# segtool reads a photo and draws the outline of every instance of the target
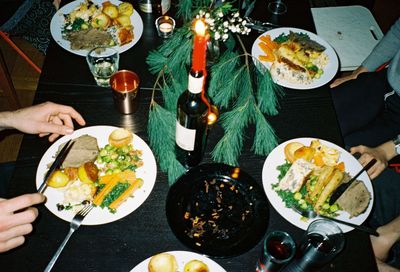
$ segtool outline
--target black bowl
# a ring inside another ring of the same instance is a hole
[[[177,181],[170,189],[167,197],[166,210],[168,222],[175,236],[186,246],[205,255],[217,257],[228,257],[240,255],[254,247],[264,236],[268,223],[268,202],[263,190],[254,179],[238,167],[233,167],[223,164],[204,164],[193,168],[183,175]]]

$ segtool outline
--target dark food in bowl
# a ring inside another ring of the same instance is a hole
[[[205,180],[197,189],[199,193],[189,202],[184,216],[188,226],[186,233],[190,238],[198,239],[197,245],[201,247],[201,240],[204,238],[212,238],[222,240],[228,239],[232,236],[240,235],[247,226],[251,225],[253,215],[252,202],[245,194],[239,193],[237,186],[228,179],[218,179],[214,178],[209,181]],[[247,188],[247,190],[252,190],[251,186]],[[238,227],[243,226],[244,228]]]

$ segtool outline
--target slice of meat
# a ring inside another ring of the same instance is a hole
[[[83,135],[73,140],[74,144],[65,159],[62,165],[63,168],[70,167],[78,167],[87,162],[91,162],[95,161],[99,152],[98,144],[97,139],[91,136],[87,135]],[[62,147],[60,145],[60,150]]]
[[[370,198],[371,200],[371,195],[365,185],[362,181],[356,180],[343,194],[337,201],[337,202],[342,209],[350,214],[350,218],[356,216],[364,212],[367,208],[369,204]]]
[[[100,46],[109,46],[113,39],[111,34],[105,31],[96,29],[94,28],[90,28],[92,29],[76,31],[67,34],[65,38],[71,42],[71,49],[75,50],[84,49],[91,49]]]

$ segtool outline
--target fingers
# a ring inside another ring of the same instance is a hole
[[[0,232],[3,232],[20,225],[23,225],[32,223],[36,219],[38,215],[38,211],[36,208],[30,207],[23,211],[11,214],[4,216],[1,218],[0,227]]]
[[[5,252],[9,250],[17,247],[21,245],[25,242],[25,237],[23,236],[20,236],[16,237],[6,241],[0,242],[0,252]]]
[[[41,200],[41,197],[44,201],[44,196],[40,194],[33,194],[29,195],[26,195],[8,200],[1,199],[0,202],[1,207],[0,210],[0,252],[4,252],[19,246],[23,244],[25,240],[24,235],[25,235],[31,232],[33,228],[31,223],[37,218],[38,214],[38,210],[34,207],[30,207],[22,211],[16,212],[10,212],[8,213],[4,210],[14,210],[9,207],[10,204],[17,203],[19,207],[24,206],[28,203],[35,203]],[[15,209],[17,211],[21,209]]]
[[[3,232],[0,232],[0,242],[2,242],[10,240],[17,237],[26,235],[32,232],[33,229],[32,224],[22,224],[24,225],[19,225],[9,229]]]
[[[73,108],[69,106],[61,105],[57,105],[59,108],[59,112],[63,114],[63,115],[67,115],[72,118],[75,119],[78,124],[82,126],[86,124],[85,121],[81,115]]]
[[[35,194],[27,194],[3,201],[0,202],[0,211],[3,213],[12,213],[19,210],[35,205],[41,203],[45,201],[45,196],[41,194],[37,193],[33,193]]]

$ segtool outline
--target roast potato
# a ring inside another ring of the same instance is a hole
[[[119,15],[123,15],[130,16],[133,14],[134,9],[131,3],[127,2],[123,2],[125,3],[121,3],[118,7],[118,9]]]
[[[112,146],[117,147],[122,147],[122,146],[130,144],[132,142],[133,136],[131,132],[125,129],[121,128],[113,131],[109,136],[109,142]]]
[[[106,29],[111,23],[111,19],[105,14],[101,13],[92,18],[91,24],[93,28],[99,28]]]
[[[294,154],[296,150],[304,146],[302,143],[296,142],[289,142],[284,148],[284,153],[287,160],[291,163],[292,163],[295,161],[295,157]]]
[[[184,268],[184,272],[209,272],[209,269],[207,265],[203,262],[199,260],[192,260],[185,264]]]
[[[150,260],[148,266],[148,271],[151,272],[177,272],[178,268],[178,266],[176,260],[174,256],[168,253],[159,253],[161,254],[154,255]]]
[[[84,183],[92,184],[93,183],[97,180],[98,176],[98,169],[96,165],[92,162],[86,162],[78,168],[78,176],[80,180]]]
[[[294,156],[295,160],[302,158],[308,161],[310,161],[313,159],[315,151],[313,148],[306,146],[302,146],[294,151]]]
[[[112,4],[107,4],[109,5],[103,6],[102,12],[108,16],[112,19],[114,19],[118,17],[118,15],[119,15],[117,6],[116,6]]]
[[[126,15],[122,15],[118,17],[117,16],[116,21],[117,21],[119,25],[126,27],[131,25],[131,21],[129,16]]]

